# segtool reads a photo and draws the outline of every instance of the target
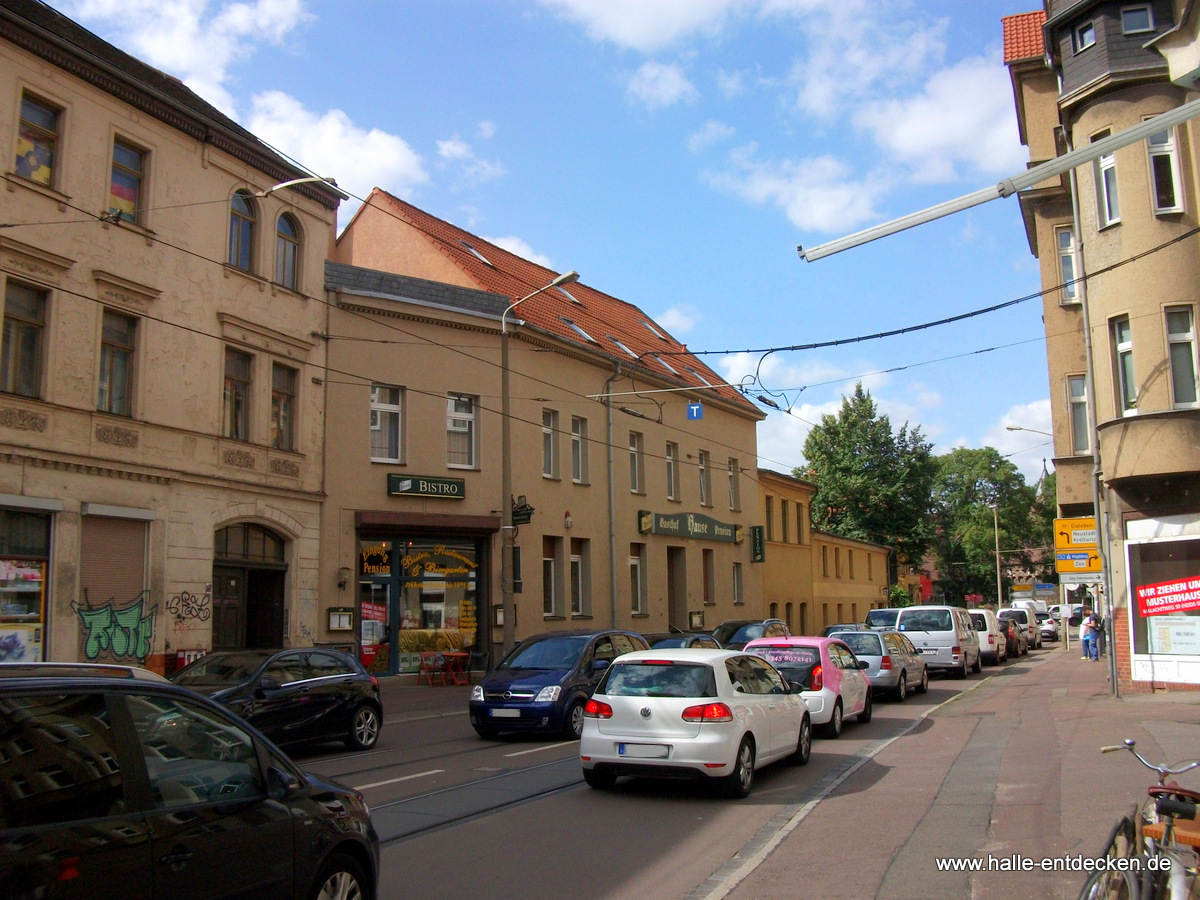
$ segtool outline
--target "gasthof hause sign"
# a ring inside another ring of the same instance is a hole
[[[1200,609],[1200,577],[1189,577],[1183,579],[1136,587],[1139,611],[1143,617],[1183,612]]]

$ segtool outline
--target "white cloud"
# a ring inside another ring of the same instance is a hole
[[[735,132],[733,128],[716,120],[709,120],[689,138],[687,145],[690,152],[697,153],[717,143],[728,139],[733,136]]]
[[[468,144],[456,135],[452,138],[447,140],[440,140],[436,142],[437,146],[438,155],[444,159],[451,160],[457,160],[468,159],[473,156],[473,152]]]
[[[690,332],[695,325],[701,318],[701,312],[696,308],[685,303],[668,309],[655,317],[655,321],[664,327],[667,331],[676,336]]]
[[[723,97],[728,100],[733,99],[743,94],[746,89],[744,75],[739,72],[726,72],[720,69],[714,76],[719,90]]]
[[[484,237],[484,239],[493,244],[532,262],[550,269],[554,269],[553,261],[549,257],[537,252],[524,240],[516,236],[498,237]]]
[[[693,102],[700,96],[680,66],[649,61],[642,65],[630,79],[627,86],[627,94],[631,99],[644,105],[649,109],[653,110],[673,105],[680,102]]]
[[[502,177],[508,173],[502,163],[479,158],[469,144],[456,134],[450,139],[436,141],[438,156],[447,162],[455,165],[456,187],[473,186]]]
[[[618,46],[648,53],[660,50],[695,34],[710,36],[718,35],[732,13],[755,6],[754,0],[629,0],[540,0],[543,5],[563,18],[583,26],[591,40],[612,42]]]
[[[477,132],[478,136],[484,139],[489,139],[493,137],[498,129],[495,123],[489,120],[482,120],[477,127]]]

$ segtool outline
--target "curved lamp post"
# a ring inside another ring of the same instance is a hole
[[[503,624],[503,651],[506,655],[514,646],[514,627],[515,613],[513,563],[514,529],[512,517],[512,493],[509,366],[509,334],[507,330],[507,318],[509,313],[521,303],[547,290],[577,281],[580,275],[574,271],[569,271],[512,303],[504,311],[501,318],[502,329],[501,337],[502,453],[502,524],[501,577]]]

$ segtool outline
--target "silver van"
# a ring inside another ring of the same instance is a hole
[[[897,618],[896,630],[903,633],[921,652],[930,670],[948,671],[956,677],[965,678],[968,670],[978,673],[982,667],[978,636],[968,611],[961,607],[931,606],[902,607]]]

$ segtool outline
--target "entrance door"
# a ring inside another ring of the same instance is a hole
[[[261,525],[244,523],[224,527],[214,534],[213,649],[273,648],[282,646],[286,628],[285,591],[285,539]]]
[[[682,630],[688,629],[687,602],[686,555],[685,548],[668,546],[667,551],[667,573],[668,617],[669,625]]]
[[[245,569],[216,566],[214,570],[213,593],[213,650],[240,649],[244,647],[247,580]]]

